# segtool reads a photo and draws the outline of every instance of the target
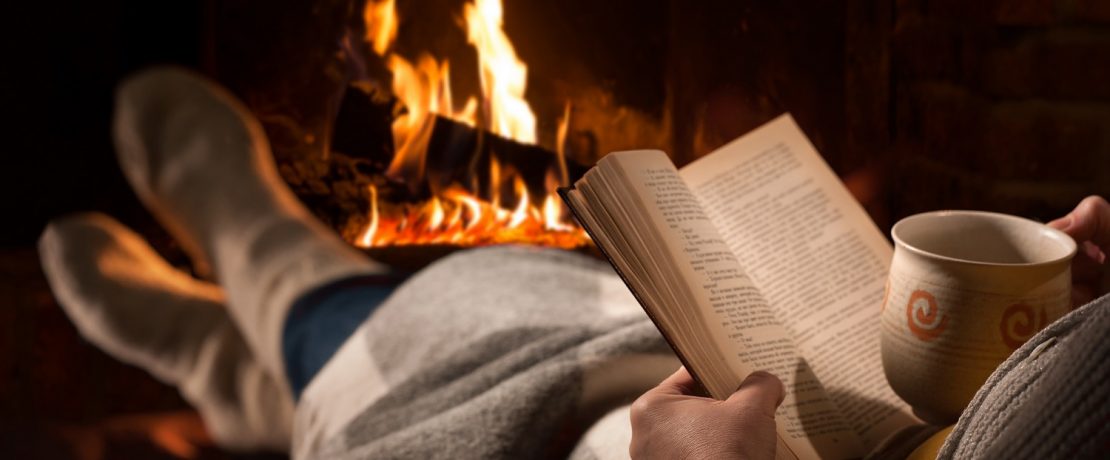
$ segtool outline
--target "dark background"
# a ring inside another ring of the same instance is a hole
[[[21,247],[34,242],[46,219],[64,212],[96,208],[126,216],[135,203],[121,176],[112,154],[109,126],[113,87],[126,73],[153,63],[178,63],[195,66],[200,64],[201,15],[194,2],[171,0],[163,2],[117,1],[97,2],[11,2],[4,17],[2,88],[3,123],[8,141],[2,157],[0,195],[4,224],[0,230],[0,246]]]
[[[1046,220],[1063,214],[1087,194],[1110,194],[1110,5],[1096,0],[940,1],[746,1],[688,2],[679,0],[530,2],[506,0],[506,28],[531,72],[529,99],[548,124],[565,99],[594,88],[612,96],[614,105],[655,121],[667,135],[663,146],[682,164],[788,110],[885,231],[897,218],[919,211],[947,208],[989,209]],[[116,165],[109,134],[113,87],[127,74],[150,65],[170,63],[196,68],[226,84],[262,117],[278,154],[287,157],[319,147],[296,145],[286,127],[267,121],[277,114],[311,132],[322,131],[347,66],[335,60],[339,37],[360,9],[348,1],[110,1],[8,2],[0,29],[0,126],[5,134],[0,169],[0,458],[71,458],[74,451],[121,459],[165,455],[140,434],[103,428],[121,417],[186,410],[174,390],[107,356],[79,338],[50,295],[38,265],[34,242],[49,218],[73,211],[102,210],[141,231],[171,260],[182,256],[130,193]],[[437,12],[436,19],[401,34],[426,36],[443,27],[460,1],[398,1],[409,16]],[[449,34],[432,45],[406,45],[448,52],[465,46]],[[223,459],[227,454],[208,448],[199,455]]]
[[[95,209],[110,213],[139,228],[155,228],[126,185],[112,155],[109,133],[112,88],[128,71],[161,61],[198,66],[201,16],[194,2],[177,1],[151,2],[110,0],[102,2],[8,2],[1,18],[0,119],[5,141],[0,158],[0,293],[0,458],[172,458],[142,434],[105,435],[105,426],[125,415],[186,409],[186,405],[173,390],[153,380],[144,371],[120,364],[80,339],[53,300],[40,271],[34,244],[47,219],[68,212]],[[150,420],[124,421],[136,427],[153,425]]]

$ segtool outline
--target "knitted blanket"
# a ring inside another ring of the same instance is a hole
[[[974,397],[940,451],[938,459],[1051,459],[1110,458],[1110,321],[1110,295],[1106,295],[1078,309],[1044,329],[1011,355],[994,373]]]
[[[570,252],[518,247],[498,247],[466,251],[440,261],[411,278],[360,327],[304,391],[295,416],[294,458],[586,458],[626,456],[630,434],[627,416],[619,411],[680,366],[678,361],[629,292],[607,264]],[[610,423],[594,424],[603,417]]]
[[[304,391],[295,413],[293,458],[626,458],[630,432],[626,405],[680,365],[635,300],[607,264],[573,253],[520,247],[497,247],[463,252],[442,260],[409,280],[358,329]],[[1000,367],[974,399],[943,448],[941,458],[1105,458],[1110,439],[1110,339],[1110,297],[1104,297],[1064,317],[1028,342]]]

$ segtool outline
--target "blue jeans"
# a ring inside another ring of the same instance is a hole
[[[384,302],[405,277],[397,275],[369,275],[343,279],[316,288],[295,301],[285,321],[282,339],[282,348],[286,372],[295,400],[298,400],[305,387],[341,346],[380,304]]]

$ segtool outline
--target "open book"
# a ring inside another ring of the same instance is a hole
[[[618,152],[607,155],[571,188],[560,193],[690,371],[714,399],[727,399],[752,370],[769,370],[784,382],[788,395],[776,414],[780,458],[850,458],[863,456],[892,432],[916,422],[908,406],[893,393],[884,376],[879,351],[879,312],[892,250],[886,239],[814,149],[789,115],[784,115],[678,171],[663,152],[650,150]]]

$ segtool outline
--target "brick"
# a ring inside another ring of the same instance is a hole
[[[920,145],[932,160],[961,168],[971,168],[970,161],[977,147],[966,140],[977,136],[987,107],[986,101],[964,87],[942,82],[920,82],[900,88],[897,102],[896,127],[900,141]]]
[[[982,130],[979,137],[980,154],[974,156],[973,171],[999,179],[1036,179],[1048,181],[1070,180],[1091,181],[1097,179],[1110,156],[1110,105],[1055,103],[1039,101],[1001,103],[993,105],[980,125]]]
[[[908,15],[918,15],[935,20],[947,20],[984,25],[998,25],[1012,27],[1044,27],[1068,24],[1110,24],[1110,3],[1105,0],[987,0],[970,2],[963,0],[898,0],[896,9],[899,20]]]
[[[920,146],[903,146],[904,150],[908,147],[910,151],[900,153],[901,160],[889,173],[899,179],[889,182],[889,203],[893,220],[916,213],[941,209],[970,209],[987,210],[1025,216],[1042,221],[1047,221],[1063,215],[1070,210],[1085,196],[1092,194],[1109,194],[1110,190],[1107,183],[1095,181],[1006,180],[981,173],[973,173],[937,163]]]
[[[1060,14],[1066,18],[1070,22],[1080,23],[1103,24],[1110,23],[1110,3],[1105,0],[1061,0],[1059,7]]]
[[[978,75],[983,57],[994,45],[997,40],[993,25],[976,22],[939,18],[917,15],[903,15],[892,32],[892,68],[896,76],[918,79],[941,79],[956,83],[972,83],[978,80]]]
[[[892,66],[896,75],[911,76],[915,78],[953,78],[958,70],[959,56],[958,30],[955,25],[942,21],[930,20],[917,16],[904,17],[896,24],[892,36]]]
[[[1000,25],[1023,26],[1045,26],[1053,23],[1057,20],[1055,0],[1005,0],[994,3],[994,20]]]
[[[898,12],[918,13],[931,18],[964,22],[980,22],[985,23],[994,19],[995,2],[1006,0],[980,0],[976,1],[958,0],[900,0],[897,7]]]
[[[914,154],[919,155],[936,165],[974,175],[1002,180],[1024,180],[1029,179],[1095,181],[1107,175],[1099,165],[1110,164],[1110,104],[1054,102],[1041,100],[992,102],[969,88],[940,82],[919,82],[901,87],[896,102],[896,142],[915,146]]]
[[[975,208],[974,198],[982,195],[985,183],[964,170],[937,162],[932,156],[932,152],[920,145],[909,144],[901,146],[900,161],[894,167],[890,175],[898,179],[890,181],[890,196],[893,220],[915,213],[943,209],[964,209]]]
[[[1104,184],[1096,182],[1067,181],[1015,180],[996,180],[986,187],[982,198],[986,206],[979,208],[1023,216],[1045,222],[1067,214],[1084,197],[1091,194],[1104,194],[1108,191]]]
[[[1110,100],[1110,32],[1085,30],[1056,30],[1024,38],[1015,46],[997,49],[989,53],[983,61],[979,86],[989,95],[1010,98],[1025,98],[1030,97],[1064,99],[1089,99]]]
[[[1040,80],[1035,74],[1035,53],[1031,45],[1025,44],[1019,47],[993,51],[987,55],[982,66],[980,86],[985,92],[991,95],[1005,97],[1030,97],[1042,92]]]

